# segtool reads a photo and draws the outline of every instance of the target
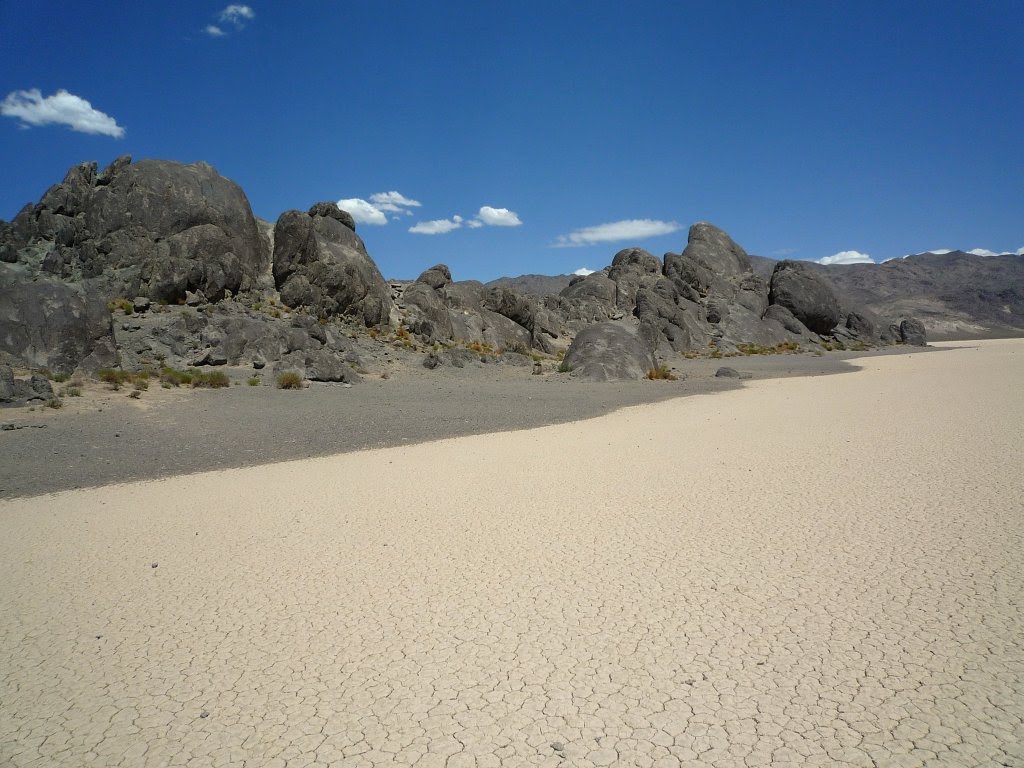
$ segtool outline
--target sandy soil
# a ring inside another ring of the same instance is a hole
[[[355,450],[402,445],[464,435],[521,429],[594,417],[625,407],[688,395],[735,389],[737,381],[713,377],[718,367],[726,363],[757,378],[849,372],[851,353],[830,353],[820,357],[808,354],[679,361],[680,380],[589,384],[556,372],[552,362],[543,376],[533,376],[529,367],[481,364],[427,371],[421,366],[422,355],[410,356],[412,364],[387,366],[389,379],[372,376],[350,388],[332,384],[313,384],[301,392],[277,390],[268,383],[258,387],[245,386],[252,369],[226,369],[239,385],[226,390],[162,389],[154,384],[137,400],[129,399],[127,391],[113,392],[99,382],[83,387],[83,397],[66,397],[60,410],[21,407],[0,410],[0,424],[16,428],[0,430],[0,498],[10,497],[340,453]],[[869,354],[906,354],[912,351],[900,346]]]
[[[1024,472],[1024,342],[957,343],[950,353],[866,358],[861,372],[841,376],[755,380],[742,389],[645,405],[582,422],[0,502],[0,764],[19,766],[421,765],[426,766],[778,766],[837,765],[1018,766],[1024,764]]]

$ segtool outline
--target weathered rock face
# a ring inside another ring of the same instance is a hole
[[[746,252],[724,231],[707,222],[698,222],[690,227],[687,246],[683,252],[682,257],[698,264],[713,274],[728,277],[739,277],[752,273],[751,261]]]
[[[416,282],[424,283],[435,290],[440,290],[452,283],[452,276],[450,270],[446,264],[438,264],[426,270],[418,277]]]
[[[243,190],[205,163],[187,164],[147,159],[133,164],[128,156],[118,159],[97,175],[95,163],[86,163],[70,169],[63,182],[49,189],[37,205],[22,210],[4,238],[9,249],[17,251],[17,260],[65,280],[97,279],[97,287],[109,297],[140,295],[173,303],[183,299],[187,291],[200,291],[213,301],[229,293],[257,289],[269,266],[269,254]]]
[[[807,265],[801,262],[787,260],[779,262],[775,267],[771,278],[769,298],[770,304],[784,306],[808,329],[822,335],[829,334],[838,324],[842,317],[838,301],[831,288]]]
[[[339,315],[359,318],[368,326],[390,323],[393,306],[390,289],[377,267],[367,254],[363,243],[354,230],[331,211],[326,204],[319,204],[311,209],[312,215],[293,210],[282,214],[275,225],[274,238],[273,276],[283,302],[290,307],[308,307],[317,313],[329,316]]]
[[[643,288],[638,291],[635,313],[639,320],[639,335],[649,349],[665,356],[669,352],[680,352],[698,348],[707,344],[711,337],[707,325],[703,308],[679,295],[670,280],[662,279],[650,288]]]
[[[83,285],[70,284],[48,277],[27,280],[13,269],[0,270],[0,356],[21,365],[48,369],[55,373],[68,375],[79,367],[89,372],[117,364],[117,356],[110,313],[105,298],[89,284]]]
[[[654,361],[648,346],[629,330],[618,323],[606,322],[589,326],[578,333],[569,348],[564,360],[565,365],[571,369],[574,376],[594,381],[633,380],[645,378],[648,370],[654,367]]]
[[[427,270],[413,283],[395,285],[399,314],[407,328],[426,342],[482,343],[501,350],[518,349],[524,351],[531,348],[550,351],[550,340],[562,335],[561,315],[535,297],[528,297],[501,286],[486,288],[476,281],[453,282],[449,268],[442,263]]]
[[[900,340],[905,344],[916,346],[926,346],[927,344],[925,327],[921,321],[915,318],[907,318],[902,320],[899,326],[899,330]]]
[[[645,250],[638,248],[629,248],[620,251],[613,257],[612,266],[608,273],[608,279],[615,284],[615,301],[616,307],[626,313],[631,313],[636,304],[636,294],[642,287],[650,287],[662,277],[662,261]]]

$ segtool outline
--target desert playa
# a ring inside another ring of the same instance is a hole
[[[1024,766],[1024,396],[1024,341],[949,342],[943,352],[863,358],[853,374],[749,381],[739,389],[651,403],[572,423],[0,501],[0,764],[15,766],[658,766]]]

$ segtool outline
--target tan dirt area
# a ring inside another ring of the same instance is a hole
[[[840,376],[754,380],[740,389],[643,405],[581,422],[0,501],[0,764],[15,766],[657,766],[1022,766],[1024,750],[1024,340],[946,343],[952,352],[863,358],[858,372]]]

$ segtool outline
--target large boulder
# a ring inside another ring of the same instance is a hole
[[[564,359],[565,366],[572,370],[574,376],[594,381],[635,380],[644,378],[649,370],[654,367],[654,360],[648,347],[631,331],[617,323],[606,322],[589,326],[576,335]]]
[[[903,319],[900,323],[899,328],[899,335],[902,343],[915,346],[926,346],[927,344],[925,327],[920,320],[911,317]]]
[[[769,297],[770,304],[784,306],[805,326],[816,333],[824,335],[829,334],[842,319],[839,303],[834,293],[827,283],[806,263],[796,261],[787,260],[779,262],[775,267],[771,279]]]
[[[50,401],[54,396],[53,388],[47,377],[39,373],[32,373],[29,379],[16,379],[10,366],[0,363],[0,406],[18,405],[33,401]]]
[[[9,247],[17,251],[19,260],[66,280],[96,279],[108,297],[140,295],[173,303],[184,299],[186,292],[201,292],[212,300],[263,286],[269,265],[269,252],[242,189],[205,163],[186,164],[149,159],[134,163],[127,156],[118,159],[97,175],[95,162],[70,168],[63,182],[48,190],[37,205],[22,209],[5,238]]]
[[[434,289],[439,290],[452,283],[452,276],[449,267],[444,264],[438,264],[426,270],[418,277],[416,282],[424,283]]]
[[[391,323],[393,308],[390,289],[374,262],[370,259],[360,238],[349,226],[324,207],[314,206],[312,215],[294,210],[283,212],[275,225],[274,240],[273,276],[283,302],[290,307],[304,306],[321,315],[339,315],[357,318],[369,326]]]

